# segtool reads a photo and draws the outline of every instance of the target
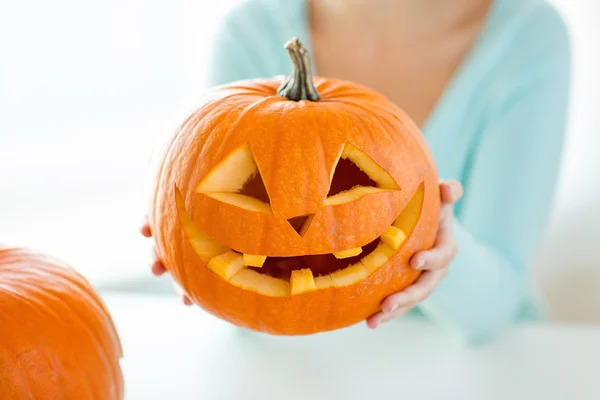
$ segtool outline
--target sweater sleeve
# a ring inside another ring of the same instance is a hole
[[[253,49],[250,42],[244,39],[244,35],[248,30],[253,31],[252,27],[245,24],[245,20],[238,16],[239,11],[235,11],[227,15],[220,23],[213,35],[206,65],[206,72],[204,78],[204,84],[207,88],[224,84],[239,80],[254,78],[260,76],[258,61],[253,55]]]
[[[518,318],[527,304],[530,288],[528,284],[528,263],[543,229],[551,204],[562,150],[568,99],[570,71],[570,51],[567,31],[556,12],[546,10],[535,23],[525,26],[511,46],[511,56],[503,59],[490,83],[490,89],[493,93],[483,127],[470,155],[464,181],[465,196],[456,208],[455,237],[460,251],[450,266],[449,273],[436,290],[419,308],[425,315],[471,342],[485,341]]]
[[[280,74],[287,74],[291,69],[291,63],[287,54],[283,48],[284,41],[289,39],[290,33],[286,32],[291,29],[295,34],[304,35],[303,29],[293,29],[298,23],[294,17],[290,22],[290,15],[294,15],[298,6],[297,1],[260,0],[245,0],[231,8],[219,22],[210,42],[208,57],[206,61],[205,86],[210,87],[228,83],[239,80],[258,78],[268,78]]]

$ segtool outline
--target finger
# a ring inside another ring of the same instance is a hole
[[[418,252],[410,259],[410,266],[415,269],[422,270],[432,270],[445,268],[456,255],[458,251],[458,247],[452,233],[453,219],[451,212],[443,212],[440,222],[435,243],[433,249]]]
[[[438,230],[436,237],[436,241],[434,246],[442,246],[450,242],[452,238],[452,231],[454,220],[453,210],[451,205],[446,205],[441,208]]]
[[[157,276],[159,276],[163,275],[166,271],[166,269],[160,260],[158,254],[156,247],[153,247],[153,263],[151,267],[152,273]]]
[[[175,282],[173,282],[173,286],[178,296],[182,298],[183,302],[186,306],[190,306],[194,304],[193,303],[190,298],[179,284]]]
[[[454,239],[450,238],[448,243],[435,247],[430,250],[420,252],[414,255],[411,261],[411,267],[417,270],[440,270],[448,267],[451,262],[456,256],[458,253],[458,247]]]
[[[427,298],[433,288],[431,282],[431,272],[428,271],[422,275],[417,281],[407,288],[386,298],[382,303],[382,310],[387,313],[391,313],[398,309],[409,306],[413,306]]]
[[[156,261],[156,262],[152,264],[151,270],[154,275],[159,276],[160,276],[167,272],[165,267],[164,266],[160,261]]]
[[[145,221],[140,228],[140,232],[144,237],[149,238],[152,236],[150,225]]]
[[[407,314],[410,311],[415,307],[409,306],[406,307],[399,308],[394,311],[394,312],[390,313],[386,313],[384,314],[382,319],[381,320],[381,324],[386,323],[392,320],[400,317]]]
[[[424,272],[412,285],[402,291],[389,296],[382,302],[382,311],[388,313],[392,313],[407,307],[413,307],[430,296],[430,295],[440,282],[448,274],[448,268],[440,270],[430,271]]]
[[[408,313],[411,309],[411,307],[407,307],[405,308],[400,308],[391,313],[387,313],[382,311],[370,317],[366,320],[367,326],[371,329],[375,329],[383,323],[387,322],[395,318],[397,318]]]
[[[445,204],[452,204],[458,201],[462,197],[464,192],[462,184],[457,180],[448,180],[440,183],[440,191],[441,201]]]

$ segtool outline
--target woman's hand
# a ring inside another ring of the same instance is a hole
[[[382,311],[367,319],[367,326],[373,330],[382,324],[407,313],[419,303],[429,297],[439,283],[448,273],[448,266],[457,253],[457,246],[452,235],[453,215],[452,205],[462,197],[463,193],[462,185],[458,181],[452,180],[440,184],[440,193],[442,205],[440,216],[440,222],[435,243],[432,249],[416,253],[410,260],[410,267],[424,271],[414,283],[404,290],[389,296],[382,303]]]
[[[151,270],[154,275],[160,276],[166,273],[166,269],[160,260],[156,251],[156,247],[153,247],[152,256],[152,261]],[[182,297],[184,304],[189,306],[193,304],[191,300],[185,293],[181,287],[174,282],[174,287],[179,296]],[[142,235],[147,238],[152,238],[152,233],[149,224],[145,220],[140,229]]]

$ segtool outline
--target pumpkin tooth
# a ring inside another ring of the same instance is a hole
[[[394,226],[389,226],[380,238],[382,242],[391,247],[395,250],[399,250],[404,243],[407,237],[405,233],[401,229]]]
[[[244,252],[243,257],[243,261],[244,265],[249,266],[261,268],[263,265],[266,260],[267,256],[255,255],[245,254]]]
[[[362,251],[362,247],[359,247],[355,248],[338,252],[334,252],[333,254],[336,258],[341,259],[353,257],[358,255],[363,252]]]
[[[291,282],[291,295],[298,294],[308,292],[316,289],[316,287],[312,271],[309,269],[302,269],[300,270],[293,270],[291,273],[290,284]]]
[[[237,274],[240,270],[244,268],[243,258],[242,255],[231,250],[227,252],[214,257],[209,261],[207,265],[208,269],[209,269],[222,277],[226,280],[230,279]]]
[[[314,280],[316,289],[323,289],[335,286],[332,278],[331,275],[320,275],[322,276],[317,276]]]

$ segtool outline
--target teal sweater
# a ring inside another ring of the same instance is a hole
[[[542,313],[529,280],[528,264],[544,226],[553,195],[562,148],[570,78],[570,49],[567,29],[559,14],[545,0],[496,0],[488,14],[486,23],[475,45],[451,81],[422,129],[435,157],[440,177],[460,179],[465,189],[465,197],[455,206],[456,220],[454,233],[460,251],[450,266],[450,272],[430,297],[418,305],[416,312],[472,342],[487,339],[514,321],[539,317]],[[230,11],[220,23],[214,39],[208,66],[207,85],[211,86],[241,79],[288,74],[292,65],[281,44],[295,35],[310,47],[306,0],[245,0]]]

